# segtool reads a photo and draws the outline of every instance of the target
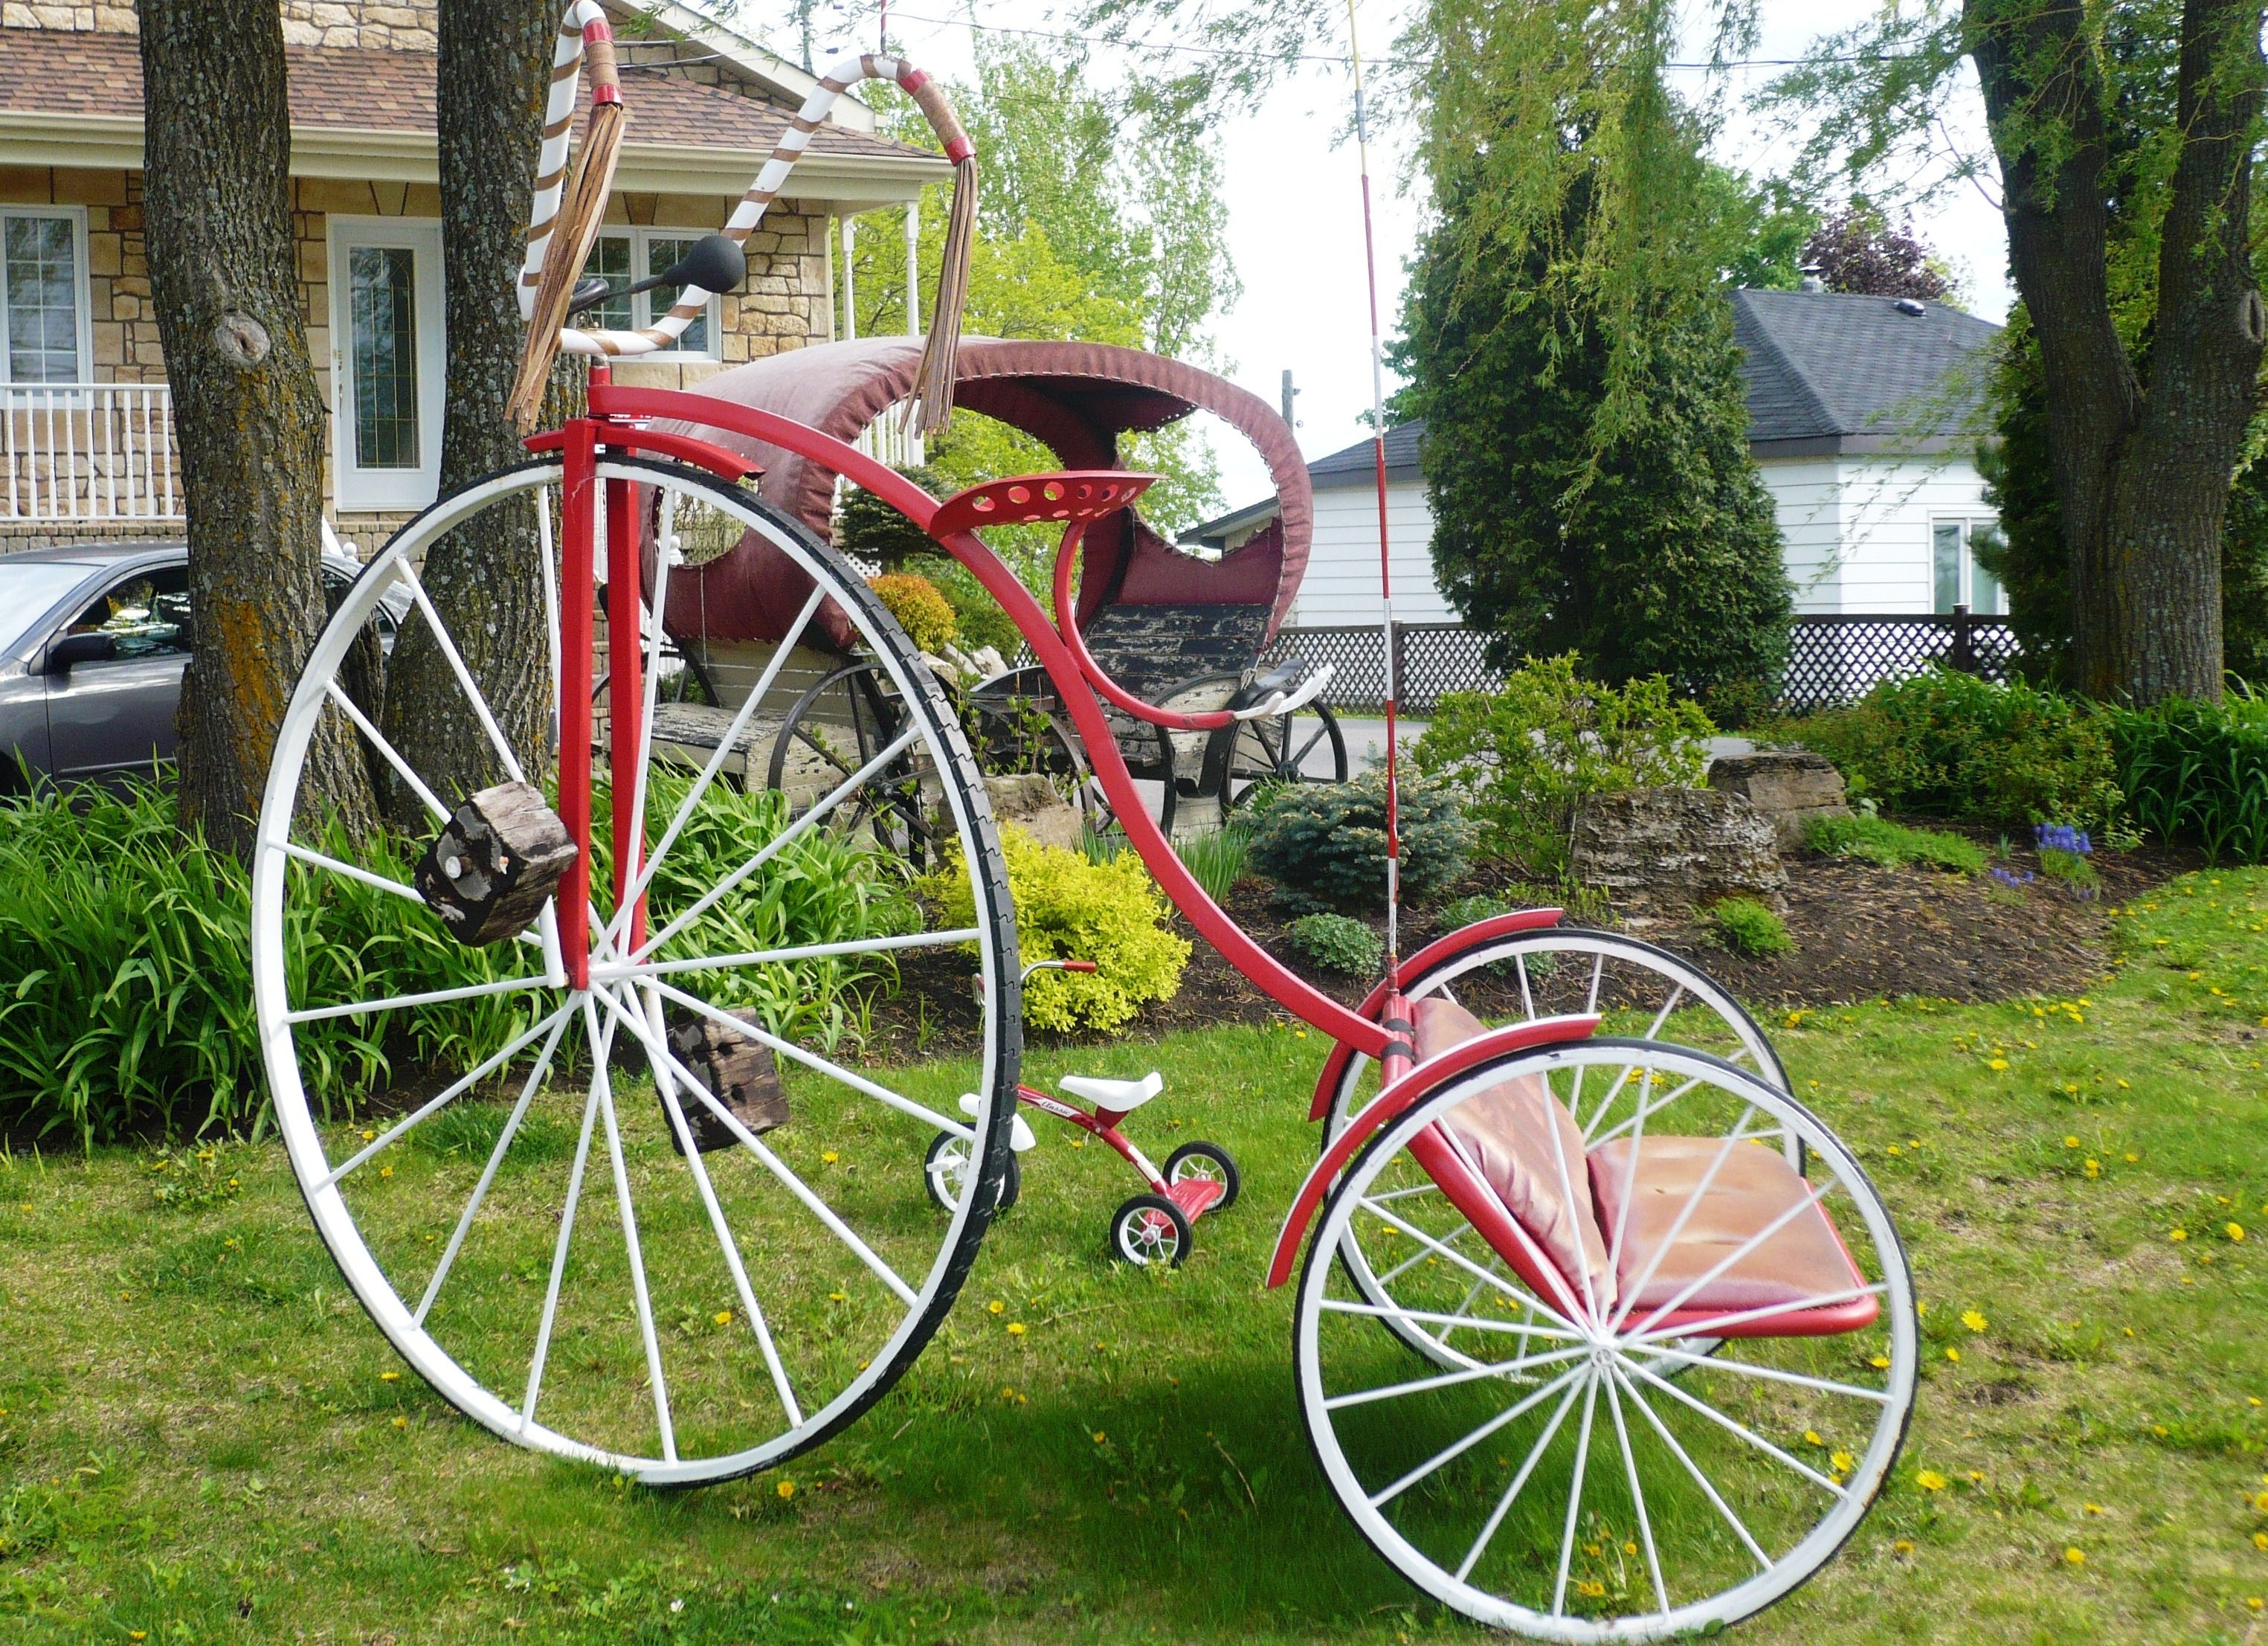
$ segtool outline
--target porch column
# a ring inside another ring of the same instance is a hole
[[[855,218],[846,213],[842,219],[842,275],[843,324],[843,338],[847,341],[856,340],[858,336],[855,311]]]
[[[907,203],[904,219],[904,246],[907,287],[905,324],[906,335],[911,338],[921,336],[919,312],[919,240],[920,236],[919,202],[917,198]]]

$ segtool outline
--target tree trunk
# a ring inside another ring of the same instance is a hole
[[[438,86],[446,354],[441,487],[444,496],[527,456],[505,410],[524,336],[517,291],[558,8],[553,0],[443,0],[439,14]],[[493,507],[432,546],[421,575],[433,603],[533,782],[549,767],[550,694],[540,544],[532,508],[512,515]],[[445,800],[454,801],[502,779],[504,772],[454,675],[422,619],[405,624],[388,671],[385,718],[388,735]],[[417,801],[405,792],[394,795],[391,808],[403,823],[416,819]]]
[[[2073,685],[2088,695],[2152,704],[2174,694],[2217,701],[2221,695],[2220,535],[2228,489],[2255,406],[2264,324],[2247,247],[2251,144],[2262,94],[2261,7],[2246,0],[2188,0],[2183,17],[2179,79],[2181,144],[2161,230],[2158,309],[2145,386],[2111,319],[2104,87],[2087,11],[2078,0],[1970,0],[1964,21],[2001,167],[2013,274],[2038,336],[2046,384],[2047,443],[2071,572]]]
[[[289,132],[283,33],[274,0],[142,0],[140,37],[146,109],[146,220],[152,293],[173,399],[188,530],[190,602],[196,642],[184,680],[178,734],[181,822],[227,850],[247,853],[284,707],[327,615],[320,573],[325,406],[307,351],[288,193]],[[357,833],[370,824],[370,794],[343,722],[327,715],[309,752],[302,811],[335,816]]]

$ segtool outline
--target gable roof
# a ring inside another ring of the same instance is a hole
[[[1731,294],[1749,416],[1751,449],[1757,457],[1874,453],[1928,454],[1955,449],[1974,442],[1990,365],[1988,348],[2001,328],[1940,302],[1922,303],[1918,314],[1900,311],[1897,299],[1847,293],[1740,289]]]
[[[143,88],[139,41],[134,34],[0,28],[0,159],[69,166],[142,166]],[[431,181],[436,173],[436,55],[412,51],[287,45],[288,102],[293,137],[294,173]],[[744,188],[788,126],[792,111],[720,88],[624,63],[627,123],[620,187],[705,193]],[[895,200],[950,173],[942,156],[831,122],[819,127],[790,193],[809,199],[885,191]]]
[[[1369,437],[1308,464],[1309,476],[1317,488],[1372,483],[1375,474],[1374,441]],[[1416,476],[1418,472],[1418,454],[1425,426],[1421,419],[1388,428],[1385,439],[1388,480]]]

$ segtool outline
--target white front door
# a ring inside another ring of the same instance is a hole
[[[440,231],[438,222],[399,218],[334,218],[330,219],[329,283],[339,509],[349,511],[416,509],[432,502],[438,488],[444,354]]]

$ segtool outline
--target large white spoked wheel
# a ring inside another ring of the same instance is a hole
[[[1301,1276],[1294,1337],[1299,1395],[1316,1456],[1343,1505],[1370,1543],[1412,1583],[1468,1618],[1537,1638],[1565,1642],[1660,1640],[1733,1623],[1779,1598],[1822,1567],[1855,1528],[1894,1465],[1912,1404],[1918,1340],[1910,1273],[1887,1211],[1847,1148],[1787,1094],[1718,1059],[1655,1041],[1565,1041],[1503,1057],[1454,1078],[1380,1129],[1327,1201]],[[1409,1355],[1374,1326],[1384,1311],[1411,1325],[1456,1323],[1462,1365],[1414,1376]],[[1410,1256],[1361,1290],[1335,1257],[1351,1239]],[[1503,1208],[1539,1189],[1579,1210],[1566,1223],[1516,1222]],[[1556,1227],[1568,1257],[1556,1272],[1534,1265]],[[1584,1154],[1557,1143],[1595,1118]],[[1531,1145],[1518,1163],[1494,1141],[1517,1134]],[[1597,1240],[1587,1263],[1573,1257],[1579,1229]],[[1680,1347],[1695,1336],[1713,1341],[1713,1356]],[[1801,1142],[1802,1172],[1789,1166],[1789,1140]],[[1523,1252],[1513,1228],[1535,1233],[1538,1245]],[[1574,1124],[1549,1118],[1555,1099]]]
[[[992,821],[960,730],[902,632],[851,568],[799,527],[740,490],[674,464],[603,460],[601,480],[632,483],[653,571],[644,623],[644,736],[618,767],[605,727],[596,733],[588,988],[570,987],[557,893],[529,929],[482,948],[459,943],[409,882],[410,867],[466,797],[430,780],[387,736],[365,632],[383,589],[404,580],[416,602],[401,631],[443,628],[416,571],[445,533],[537,535],[549,567],[559,565],[559,468],[541,462],[497,475],[437,505],[401,530],[364,572],[324,632],[289,705],[263,803],[254,874],[253,948],[260,1030],[279,1125],[319,1231],[378,1328],[441,1395],[504,1438],[666,1485],[709,1481],[779,1464],[850,1423],[904,1371],[955,1299],[1006,1170],[1020,1050],[1014,930]],[[855,781],[786,795],[764,786],[761,754],[808,683],[845,644],[832,603],[905,715],[870,768],[918,767],[935,838],[973,867],[973,909],[932,919],[908,890],[908,867],[854,808]],[[718,703],[653,715],[670,568],[753,535],[810,580],[784,641],[741,646],[717,670]],[[865,1052],[861,1027],[902,953],[961,954],[983,983],[980,1045],[961,1066],[889,1068]],[[357,843],[306,816],[310,740],[324,719],[363,750],[374,783],[416,824]],[[486,731],[495,777],[522,777],[558,806],[552,749],[509,747],[454,638],[442,635],[460,721]],[[615,911],[611,792],[628,784],[646,822],[644,940]],[[963,1141],[965,1163],[943,1219],[924,1196],[924,1151],[940,1131]],[[383,1055],[401,1101],[366,1118],[350,1109],[346,1071]],[[357,948],[331,941],[334,912],[357,901],[366,912],[341,928],[395,934]],[[555,736],[562,652],[555,586],[547,669]]]
[[[1508,1023],[1571,1014],[1605,1013],[1603,1032],[1677,1044],[1720,1057],[1785,1092],[1789,1079],[1763,1031],[1735,998],[1697,967],[1665,949],[1617,934],[1562,926],[1504,934],[1451,952],[1406,984],[1403,993],[1412,1001],[1435,996],[1454,999],[1491,1022]],[[1418,1352],[1446,1368],[1466,1364],[1454,1318],[1418,1328],[1389,1313],[1381,1321]],[[1326,1150],[1369,1096],[1370,1059],[1359,1053],[1350,1059],[1334,1091],[1322,1140]],[[1378,1299],[1375,1277],[1410,1255],[1403,1251],[1368,1251],[1357,1229],[1341,1251],[1351,1281]],[[1800,1144],[1790,1139],[1791,1162],[1800,1166]]]

